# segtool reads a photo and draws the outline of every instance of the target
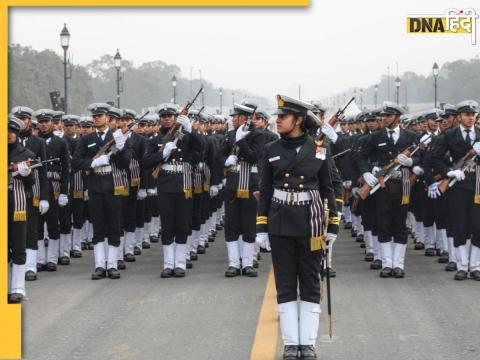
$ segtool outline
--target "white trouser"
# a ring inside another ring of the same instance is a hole
[[[470,262],[470,271],[480,270],[480,248],[474,245],[471,245]]]
[[[136,241],[135,236],[135,232],[125,232],[124,238],[125,244],[125,254],[131,254],[133,255]]]
[[[455,263],[457,262],[456,257],[456,252],[455,250],[453,237],[448,237],[448,248],[449,258],[449,262],[453,262]]]
[[[320,304],[312,303],[304,301],[300,301],[299,312],[299,345],[315,345],[317,337],[318,332],[319,320],[321,311]]]
[[[457,270],[469,271],[468,270],[469,261],[468,256],[467,247],[466,245],[462,245],[460,246],[455,248],[457,263]]]
[[[381,260],[381,253],[380,244],[378,241],[378,236],[371,235],[372,239],[373,247],[374,251],[373,252],[374,256],[374,260]]]
[[[124,255],[125,251],[124,246],[125,248],[125,240],[124,236],[121,236],[120,239],[120,244],[118,248],[117,249],[117,260],[119,260],[123,261],[124,259]]]
[[[95,268],[101,268],[105,269],[106,265],[105,243],[105,241],[98,243],[94,245]]]
[[[404,269],[404,265],[406,249],[406,244],[402,244],[394,243],[392,244],[393,248],[393,268],[399,268],[403,270]]]
[[[352,222],[352,218],[351,213],[350,206],[344,206],[343,209],[344,219],[346,223],[350,223]]]
[[[415,226],[416,229],[415,232],[417,242],[424,243],[425,243],[424,234],[424,230],[423,223],[419,221],[416,221]]]
[[[364,238],[366,246],[366,253],[374,253],[374,245],[373,243],[372,232],[368,230],[364,232]]]
[[[112,245],[108,245],[108,254],[107,269],[111,269],[112,268],[117,269],[118,255],[118,253],[119,247],[114,246]]]
[[[47,261],[56,264],[58,263],[59,245],[59,241],[58,239],[54,240],[49,238],[47,254]]]
[[[435,230],[433,226],[428,226],[430,227],[424,227],[425,243],[424,241],[426,249],[435,248]]]
[[[45,243],[44,239],[37,241],[38,248],[37,257],[37,263],[42,264],[46,264],[46,252]]]
[[[164,269],[174,269],[175,263],[175,244],[173,243],[169,245],[163,245],[164,266]]]
[[[144,227],[140,228],[136,228],[135,233],[135,247],[143,248],[142,247],[142,243],[144,231]]]
[[[240,259],[243,255],[243,248],[244,246],[243,235],[240,235],[238,239],[238,245],[240,257]]]
[[[72,245],[73,250],[81,251],[82,234],[81,233],[82,230],[80,229],[73,228],[72,239],[73,247]]]
[[[71,244],[71,234],[60,234],[59,254],[60,254],[61,257],[68,257],[70,256]]]
[[[280,325],[282,337],[284,345],[299,345],[299,311],[298,307],[299,305],[297,301],[292,301],[290,302],[278,304],[277,309],[280,319]]]
[[[208,237],[206,231],[206,225],[204,224],[202,224],[200,228],[200,232],[198,244],[199,245],[204,247],[206,242],[208,241]]]
[[[199,244],[200,238],[200,230],[194,230],[192,231],[191,242],[190,251],[192,251],[195,253],[197,253],[197,249]]]
[[[253,266],[254,245],[254,243],[249,243],[243,242],[242,257],[242,267],[245,268],[249,266]]]
[[[380,243],[379,242],[381,250],[382,266],[384,268],[393,268],[393,250],[392,241],[388,242]]]
[[[148,222],[144,224],[144,230],[142,236],[144,241],[148,243],[150,243],[150,237],[151,225],[152,223],[150,222]]]
[[[449,250],[447,234],[446,229],[437,229],[436,232],[437,245],[439,249],[443,252],[448,252]]]
[[[10,274],[9,277],[10,281],[8,290],[8,294],[21,294],[25,296],[25,265],[12,264],[11,266],[9,265]]]
[[[37,250],[30,249],[26,249],[26,257],[25,272],[31,271],[35,273],[37,272]]]
[[[238,240],[236,241],[226,242],[227,246],[227,251],[229,263],[229,265],[238,269],[240,268],[240,254],[239,249]]]
[[[329,240],[328,251],[328,265],[331,269],[332,267],[332,261],[333,249],[333,245],[336,240],[336,238]]]
[[[174,267],[176,268],[180,268],[184,270],[186,269],[186,258],[185,254],[186,248],[186,244],[175,244],[175,252]]]

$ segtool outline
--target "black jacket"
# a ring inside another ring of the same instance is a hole
[[[59,158],[57,162],[48,163],[46,167],[46,171],[58,172],[60,175],[60,194],[68,195],[69,185],[70,177],[69,179],[70,169],[70,154],[67,143],[65,140],[55,135],[53,135],[53,132],[46,134],[40,133],[40,137],[46,141],[46,149],[47,159],[52,159]],[[51,181],[49,181],[50,191],[54,192],[53,186]]]

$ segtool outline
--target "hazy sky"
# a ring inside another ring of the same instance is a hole
[[[192,66],[194,78],[199,76],[198,70],[218,87],[241,88],[269,97],[281,92],[297,97],[299,83],[302,88],[302,99],[317,99],[353,86],[361,87],[373,84],[389,69],[395,75],[397,61],[400,73],[409,70],[428,75],[435,60],[441,65],[445,62],[462,58],[471,59],[480,53],[480,36],[477,45],[471,45],[469,35],[412,35],[406,33],[406,16],[413,14],[440,14],[450,7],[466,8],[477,5],[476,12],[480,14],[480,3],[471,1],[466,3],[450,0],[410,0],[394,1],[366,0],[362,1],[344,0],[312,0],[311,7],[298,9],[286,8],[81,8],[13,8],[10,12],[10,43],[32,46],[36,50],[51,49],[60,54],[59,34],[65,21],[72,36],[70,50],[73,54],[75,63],[84,65],[106,53],[113,55],[118,47],[123,58],[130,60],[136,65],[149,61],[160,60],[179,65],[184,76],[188,78]]]

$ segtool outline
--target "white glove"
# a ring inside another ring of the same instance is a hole
[[[68,201],[68,196],[64,194],[60,194],[58,199],[58,203],[60,207],[63,207],[67,205],[69,200]]]
[[[243,130],[244,126],[242,125],[243,126],[239,126],[236,132],[236,142],[240,141],[241,140],[246,137],[249,133],[248,129],[247,131],[245,131]]]
[[[213,197],[217,196],[219,191],[219,187],[215,185],[211,185],[213,186],[210,186],[210,196]]]
[[[235,166],[237,163],[238,159],[236,155],[231,155],[226,159],[225,163],[225,167]]]
[[[192,126],[188,117],[189,116],[183,115],[179,115],[177,118],[177,122],[181,125],[186,132],[191,133],[192,130]]]
[[[39,211],[41,215],[44,215],[49,209],[49,202],[46,200],[40,200],[39,205]]]
[[[366,182],[369,186],[373,187],[378,184],[378,180],[372,173],[368,172],[365,172],[363,175],[363,177]]]
[[[381,170],[381,168],[377,166],[374,166],[372,169],[371,173],[374,175]]]
[[[331,244],[336,240],[337,236],[336,234],[331,233],[327,233],[327,235],[326,239],[329,244]]]
[[[99,167],[101,166],[105,166],[110,164],[110,155],[102,155],[92,161],[91,166],[93,168]]]
[[[359,196],[359,189],[358,187],[354,187],[351,192],[353,197],[357,198],[358,200]]]
[[[344,188],[349,189],[350,189],[352,185],[352,181],[348,180],[349,181],[345,181],[342,183]]]
[[[116,147],[118,150],[122,150],[124,147],[125,143],[127,139],[127,135],[123,133],[120,129],[117,129],[113,134],[113,135],[115,142]]]
[[[258,245],[262,248],[266,249],[266,250],[270,251],[271,249],[269,241],[268,233],[264,232],[262,233],[258,233],[256,234],[256,238],[255,240]]]
[[[88,201],[89,199],[88,190],[85,190],[84,193],[84,201]]]
[[[419,176],[424,174],[424,171],[422,167],[418,166],[414,166],[412,170],[415,175]]]
[[[151,189],[147,189],[147,196],[156,196],[157,194],[157,188],[149,188]]]
[[[322,124],[321,131],[332,143],[336,143],[338,136],[334,129],[333,128],[330,124],[327,123],[323,125]]]
[[[22,177],[26,177],[30,175],[31,171],[30,167],[28,166],[26,162],[20,162],[17,167],[18,167],[18,172]]]
[[[173,142],[169,142],[165,144],[163,151],[163,156],[165,160],[169,158],[173,150],[177,148],[176,143],[177,143],[177,139],[176,138]]]
[[[465,173],[461,170],[452,170],[447,173],[447,176],[450,177],[454,178],[458,181],[463,181],[465,178]]]
[[[435,199],[441,196],[441,193],[438,187],[438,183],[436,182],[435,182],[428,187],[428,191],[427,196],[432,199]]]
[[[413,162],[413,159],[403,154],[399,154],[397,157],[397,160],[400,165],[408,167],[412,166]]]
[[[147,197],[147,193],[145,189],[139,189],[137,195],[137,200],[143,200]]]
[[[222,178],[222,183],[223,187],[226,187],[226,178],[224,178],[223,180]]]
[[[430,143],[432,140],[432,136],[428,134],[424,134],[420,140],[421,143],[425,145],[431,144]]]
[[[473,146],[473,148],[478,156],[479,154],[480,156],[480,142],[475,142]]]
[[[224,186],[222,181],[221,183],[217,185],[219,191],[222,190],[223,186]]]

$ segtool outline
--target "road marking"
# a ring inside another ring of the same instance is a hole
[[[278,315],[276,311],[277,302],[276,301],[276,291],[274,279],[273,268],[270,268],[262,305],[260,312],[254,341],[250,357],[250,360],[274,360],[276,357],[276,353],[278,334]]]

